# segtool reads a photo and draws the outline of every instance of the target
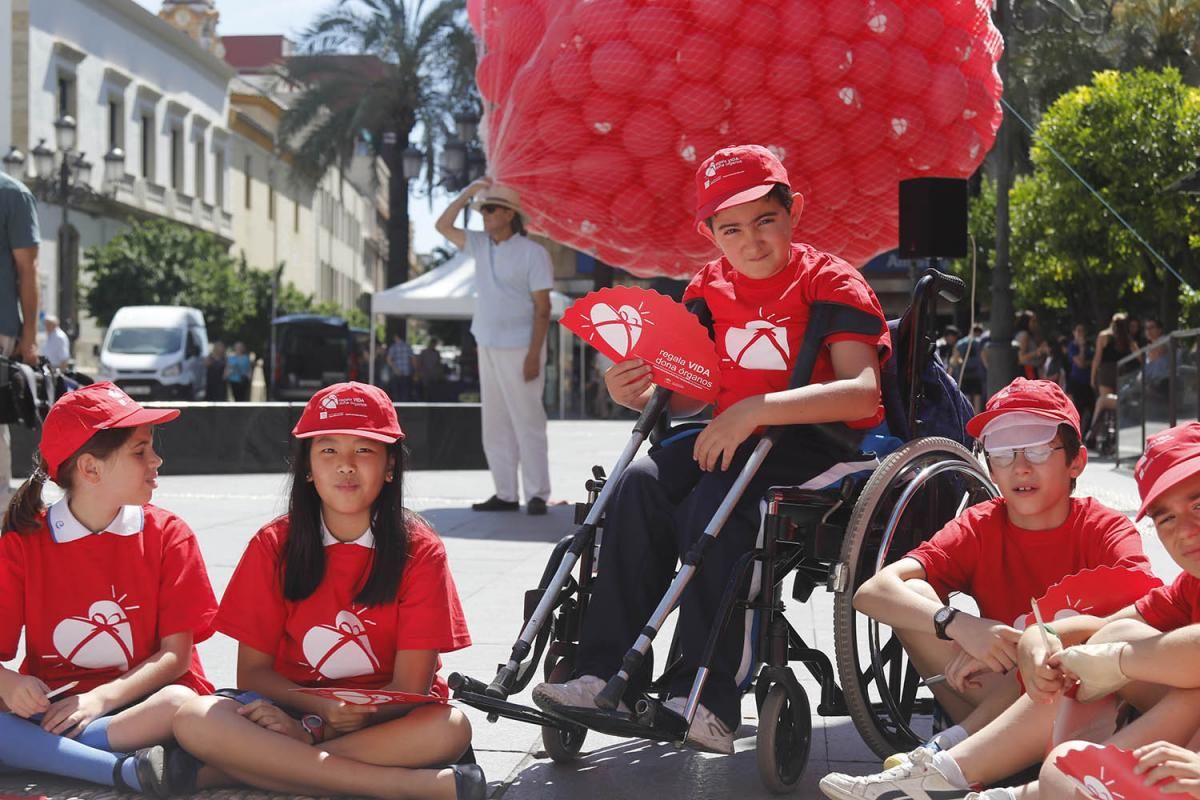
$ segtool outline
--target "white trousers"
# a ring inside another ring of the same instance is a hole
[[[550,493],[547,434],[547,420],[543,404],[543,393],[545,381],[545,349],[543,349],[543,366],[536,380],[526,382],[522,374],[527,348],[500,348],[478,347],[478,359],[482,413],[482,433],[484,452],[495,484],[496,496],[505,501],[519,501],[518,467],[526,501],[535,497],[548,501]]]

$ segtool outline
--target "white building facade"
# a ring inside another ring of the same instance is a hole
[[[106,242],[127,227],[127,221],[156,217],[177,221],[212,233],[230,243],[234,232],[230,178],[232,136],[228,128],[230,81],[236,74],[224,61],[131,0],[0,0],[0,91],[12,101],[0,104],[0,151],[15,147],[26,155],[27,181],[38,191],[42,241],[40,265],[43,310],[57,314],[76,337],[75,356],[86,362],[101,333],[78,307],[81,257],[86,247]],[[55,121],[67,115],[76,121],[75,151],[93,165],[86,190],[69,193],[65,226],[62,198],[51,182],[34,179],[34,155],[40,147],[56,148]],[[121,163],[115,180],[105,179],[105,156]]]

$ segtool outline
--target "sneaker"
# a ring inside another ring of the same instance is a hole
[[[485,800],[488,787],[487,780],[482,769],[476,764],[457,764],[450,767],[454,774],[456,793],[456,800]]]
[[[545,500],[538,497],[533,497],[527,503],[526,509],[528,515],[545,515],[547,512],[547,505]]]
[[[484,512],[497,511],[517,511],[520,504],[516,501],[507,501],[500,499],[498,496],[494,495],[487,500],[482,502],[476,503],[471,506],[472,511]]]
[[[734,749],[735,731],[731,729],[701,703],[697,709],[685,742],[701,750],[732,756]],[[673,697],[664,704],[664,708],[681,717],[685,717],[687,697]]]
[[[883,769],[886,771],[911,761],[915,750],[907,753],[898,753],[888,757],[883,763]],[[916,748],[919,750],[926,750],[932,753],[938,752],[942,749],[935,737]]]
[[[594,698],[604,689],[606,682],[597,676],[585,675],[560,684],[542,683],[533,688],[532,697],[535,704],[544,710],[552,712],[562,709],[580,708],[598,709]],[[622,701],[616,710],[621,713],[630,713],[627,705]]]
[[[165,749],[161,744],[137,750],[135,753],[119,756],[113,770],[113,786],[122,792],[139,793],[138,790],[126,783],[122,775],[123,764],[133,758],[138,781],[141,785],[141,794],[157,798],[168,798],[172,794],[165,776]]]
[[[921,747],[911,753],[910,761],[875,775],[859,777],[836,773],[829,774],[820,781],[819,787],[825,796],[834,800],[949,800],[963,800],[973,793],[970,789],[958,787],[952,784],[933,765],[933,754]]]

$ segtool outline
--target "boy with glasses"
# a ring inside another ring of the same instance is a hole
[[[1087,452],[1081,445],[1079,413],[1061,388],[1051,381],[1018,378],[989,400],[985,411],[968,422],[967,432],[982,441],[991,473],[1002,497],[970,507],[933,537],[865,582],[854,599],[857,610],[896,630],[917,670],[927,678],[944,673],[947,681],[930,687],[944,710],[957,723],[922,746],[927,754],[950,748],[984,726],[1016,701],[1021,691],[1016,679],[1017,647],[1030,602],[1063,578],[1084,569],[1115,565],[1149,570],[1138,532],[1126,517],[1094,500],[1071,497],[1075,482],[1087,463]],[[828,797],[839,798],[875,797],[865,779],[831,774],[820,784]],[[955,591],[972,596],[979,608],[978,616],[948,605],[948,596]],[[910,756],[889,757],[884,768],[905,764]]]

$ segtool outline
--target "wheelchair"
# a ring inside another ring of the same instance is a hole
[[[32,429],[39,427],[57,398],[66,393],[93,382],[91,378],[81,373],[53,368],[44,357],[39,358],[37,366],[30,366],[16,359],[0,356],[0,424],[19,424]]]
[[[884,377],[889,427],[906,441],[869,471],[856,471],[825,487],[773,487],[761,503],[765,509],[757,543],[734,567],[701,662],[708,665],[720,632],[732,613],[751,613],[754,622],[746,626],[751,665],[741,686],[753,694],[758,711],[757,764],[762,783],[773,793],[787,793],[797,786],[807,765],[812,729],[809,697],[789,664],[799,662],[820,687],[816,711],[823,716],[849,716],[870,748],[881,757],[913,749],[925,736],[917,730],[934,719],[936,704],[893,631],[855,612],[851,599],[863,582],[922,542],[970,505],[998,496],[976,456],[957,440],[920,434],[930,423],[919,415],[931,386],[922,376],[934,352],[933,319],[939,295],[954,303],[962,296],[963,283],[931,268],[917,283],[912,305],[893,327],[895,373]],[[579,756],[588,731],[679,743],[685,740],[707,676],[707,667],[699,669],[682,717],[662,708],[679,652],[675,642],[668,649],[665,669],[627,714],[616,711],[630,676],[643,669],[653,676],[653,638],[676,605],[702,554],[705,537],[689,552],[651,619],[597,699],[598,710],[564,709],[555,714],[509,700],[540,674],[553,684],[573,678],[574,658],[602,544],[603,514],[612,480],[630,464],[645,439],[663,435],[669,391],[656,389],[613,469],[612,479],[598,466],[586,483],[587,501],[576,504],[576,531],[557,542],[537,587],[525,593],[524,625],[508,660],[489,683],[456,672],[448,678],[455,699],[486,713],[490,722],[502,717],[540,725],[546,753],[556,762],[567,763]],[[784,594],[790,577],[790,599],[805,604],[819,586],[834,594],[834,658],[806,643],[785,617]],[[864,324],[815,305],[792,381],[806,380],[824,337]],[[768,430],[704,533],[715,536],[778,432]]]

